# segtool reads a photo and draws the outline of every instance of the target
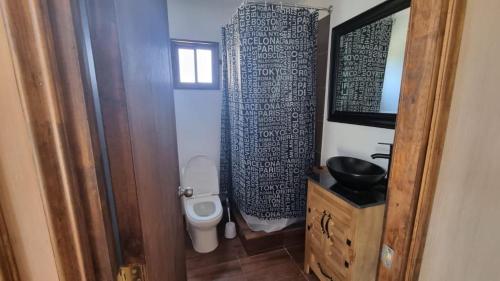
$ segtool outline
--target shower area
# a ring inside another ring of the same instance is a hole
[[[221,194],[230,200],[240,230],[264,233],[274,233],[292,226],[303,226],[306,206],[306,188],[307,176],[314,164],[316,101],[316,81],[318,10],[290,5],[262,3],[243,3],[233,15],[231,22],[222,28],[223,99],[222,103],[220,172]]]

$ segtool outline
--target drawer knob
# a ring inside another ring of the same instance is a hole
[[[351,246],[352,243],[350,239],[347,239],[346,242],[347,245],[350,246]]]

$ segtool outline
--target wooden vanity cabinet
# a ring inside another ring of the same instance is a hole
[[[375,280],[382,232],[385,204],[366,207],[360,207],[352,204],[317,184],[315,181],[309,180],[308,185],[306,229],[305,254],[304,270],[307,274],[312,270],[319,279],[323,281],[368,281]]]

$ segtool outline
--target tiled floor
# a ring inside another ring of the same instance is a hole
[[[238,281],[265,281],[269,280],[276,281],[314,281],[318,280],[313,274],[308,275],[303,272],[304,250],[303,245],[284,248],[261,254],[252,256],[247,255],[238,237],[229,241],[221,237],[219,247],[214,251],[207,254],[200,254],[195,252],[192,247],[189,237],[186,237],[186,260],[188,281],[229,281],[233,280]]]

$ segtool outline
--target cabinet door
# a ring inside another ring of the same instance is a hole
[[[325,247],[327,242],[326,235],[326,223],[329,217],[331,216],[328,211],[328,202],[324,200],[318,188],[311,184],[310,187],[308,197],[307,229],[308,245],[310,251],[314,258],[309,260],[310,266],[315,273],[322,281],[339,280],[345,280],[339,278],[339,277],[328,264],[325,254]]]
[[[324,224],[325,232],[325,238],[323,246],[325,253],[325,261],[328,266],[335,274],[339,280],[350,280],[350,269],[354,259],[353,245],[355,242],[353,239],[355,230],[356,212],[355,208],[342,201],[335,197],[331,196],[325,198],[328,202],[328,209],[327,207],[328,218]]]
[[[350,270],[349,270],[353,256],[353,252],[351,246],[353,242],[349,239],[345,239],[345,235],[336,223],[334,215],[330,215],[325,223],[325,237],[323,241],[323,246],[325,265],[329,271],[334,273],[336,280],[350,280]]]
[[[308,206],[307,221],[307,231],[309,239],[309,245],[311,249],[316,256],[322,254],[324,236],[323,233],[322,220],[324,220],[324,215],[322,211],[316,207],[314,201]]]

